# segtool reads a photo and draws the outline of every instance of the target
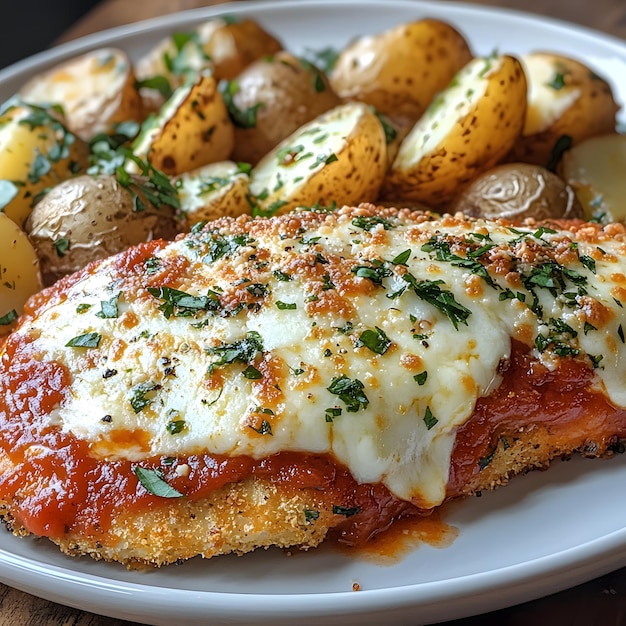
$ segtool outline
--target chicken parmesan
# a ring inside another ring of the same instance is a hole
[[[197,227],[174,242],[152,241],[91,265],[33,297],[0,351],[0,513],[14,533],[48,537],[69,554],[87,554],[100,559],[160,565],[192,557],[245,552],[272,545],[314,547],[327,537],[349,544],[363,543],[402,517],[424,515],[449,499],[495,487],[514,475],[575,452],[604,457],[621,450],[626,433],[626,228],[578,221],[511,223],[362,205],[330,212],[302,210],[276,218],[225,218]]]

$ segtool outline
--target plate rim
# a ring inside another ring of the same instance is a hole
[[[299,618],[312,617],[316,619],[336,615],[339,608],[350,615],[356,607],[362,612],[396,609],[425,610],[425,617],[430,621],[433,617],[428,608],[461,599],[502,592],[500,602],[489,601],[489,611],[520,602],[519,592],[509,589],[512,583],[523,585],[540,577],[548,580],[560,571],[569,571],[569,576],[547,586],[544,593],[530,593],[525,596],[529,600],[561,590],[610,571],[623,562],[626,551],[626,527],[574,547],[517,564],[442,581],[431,581],[381,589],[366,589],[359,592],[347,591],[283,594],[245,594],[216,591],[177,590],[179,609],[185,611],[185,601],[202,598],[204,607],[210,602],[214,610],[234,609],[230,599],[245,596],[246,600],[255,602],[263,618]],[[171,31],[179,26],[229,12],[255,14],[259,11],[270,11],[298,7],[340,6],[407,7],[425,11],[434,9],[441,14],[442,1],[429,0],[261,0],[257,2],[231,2],[182,11],[98,32],[64,43],[15,63],[0,71],[0,84],[28,71],[38,71],[62,60],[119,39],[134,37],[167,29]],[[88,587],[103,592],[107,586],[110,593],[127,594],[132,604],[145,603],[147,607],[164,590],[171,592],[173,588],[132,582],[114,582],[114,572],[109,577],[72,571],[70,560],[67,567],[43,563],[0,548],[0,563],[12,564],[22,575],[10,576],[0,571],[0,580],[12,586],[48,599],[84,610],[92,610],[82,602],[77,603],[62,590],[76,584],[75,579],[81,579]],[[481,16],[500,15],[523,20],[526,25],[540,20],[542,24],[561,32],[601,43],[626,59],[626,42],[612,35],[560,19],[542,16],[515,9],[446,1],[445,6],[458,22],[464,15]],[[28,574],[63,580],[55,590],[31,591],[23,578]],[[319,597],[318,610],[305,616],[297,611],[299,602]],[[137,620],[139,615],[123,616],[117,608],[110,612],[99,610],[100,614]],[[443,618],[448,619],[475,614],[466,610],[455,613],[451,608]],[[446,585],[463,583],[464,588],[451,595]],[[197,614],[196,609],[188,608],[188,619]],[[222,600],[225,606],[215,606],[217,600]],[[428,601],[417,605],[423,595]]]

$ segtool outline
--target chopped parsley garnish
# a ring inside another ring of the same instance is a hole
[[[65,345],[67,347],[95,348],[98,347],[102,337],[99,333],[95,332],[90,332],[75,337],[69,340]]]
[[[546,86],[550,87],[555,90],[561,90],[566,86],[565,73],[561,71],[557,71],[549,82],[546,83]]]
[[[388,350],[392,343],[383,330],[376,326],[374,330],[368,329],[362,332],[357,341],[357,347],[365,347],[377,354],[382,355]]]
[[[249,428],[261,435],[273,435],[271,425],[268,421],[264,419],[261,423],[261,426],[257,428],[249,424]]]
[[[268,290],[267,286],[261,283],[254,283],[246,287],[246,291],[256,298],[264,298],[268,294]]]
[[[366,409],[369,403],[368,399],[364,392],[364,386],[362,382],[357,379],[352,380],[344,375],[333,378],[330,385],[327,389],[330,393],[337,395],[346,405],[347,412],[356,412],[361,409]]]
[[[8,312],[2,316],[0,318],[0,325],[5,325],[5,326],[10,324],[18,318],[18,315],[15,309],[13,309]]]
[[[397,265],[406,265],[406,263],[410,257],[411,255],[411,249],[407,249],[401,253],[396,256],[391,262],[392,264]]]
[[[280,310],[293,310],[297,309],[297,304],[295,303],[288,303],[280,301],[276,301],[276,307]]]
[[[166,498],[177,498],[185,496],[171,486],[164,480],[161,471],[135,466],[133,470],[141,484],[150,494]]]
[[[360,513],[361,509],[358,507],[346,507],[337,505],[333,505],[332,509],[333,513],[338,515],[342,515],[346,517],[350,517]]]
[[[427,406],[423,420],[428,430],[432,429],[438,422],[438,420],[433,414],[429,406]]]
[[[160,287],[156,288],[150,287],[146,290],[154,297],[164,302],[158,308],[168,320],[171,316],[186,317],[192,316],[201,311],[217,311],[220,307],[220,302],[217,294],[209,290],[209,294],[205,296],[195,296],[173,288],[167,287]]]
[[[65,238],[60,238],[55,240],[53,244],[55,248],[58,257],[62,258],[68,251],[70,247],[70,243],[69,239]]]
[[[175,420],[167,423],[166,430],[171,434],[177,434],[181,432],[186,428],[186,424],[185,420]]]
[[[342,413],[342,409],[338,407],[330,407],[332,408],[327,408],[325,411],[325,421],[328,423],[333,422],[335,418],[341,415]]]
[[[426,370],[413,376],[414,380],[421,386],[425,384],[427,379],[428,373]]]
[[[459,323],[467,324],[467,319],[471,315],[471,311],[456,300],[452,292],[443,289],[439,286],[444,282],[440,280],[434,281],[427,280],[419,281],[411,274],[407,272],[401,278],[409,284],[411,289],[418,297],[434,306],[446,315],[458,331]]]
[[[292,276],[280,270],[275,270],[273,273],[274,277],[279,281],[283,282],[287,282],[293,280]]]
[[[236,79],[228,81],[224,80],[219,83],[219,89],[231,119],[235,126],[246,129],[255,128],[257,123],[257,114],[259,109],[265,106],[263,102],[258,102],[251,106],[245,109],[241,109],[234,101],[234,97],[240,90],[239,84]]]
[[[152,393],[160,389],[161,385],[151,381],[147,381],[134,386],[131,391],[130,403],[135,413],[138,413],[151,404],[153,400]]]
[[[158,91],[165,99],[169,99],[173,92],[172,86],[169,80],[164,75],[155,75],[139,81],[136,81],[135,85],[137,89],[147,88],[148,89],[152,89]]]
[[[351,272],[361,278],[366,278],[378,285],[382,285],[383,279],[384,278],[392,275],[393,273],[382,261],[376,260],[372,260],[370,265],[358,265],[351,268]]]
[[[121,292],[120,291],[109,300],[107,301],[101,301],[101,310],[95,314],[97,317],[105,319],[110,318],[117,318],[119,313],[118,312],[118,302]]]
[[[305,509],[304,512],[305,520],[307,523],[311,523],[319,518],[320,514],[318,510],[309,509]]]
[[[237,362],[248,364],[253,360],[258,353],[263,351],[263,344],[261,335],[255,331],[249,331],[244,339],[212,348],[207,348],[207,353],[213,355],[219,355],[220,358],[209,366],[209,374],[219,367]]]
[[[353,219],[351,223],[355,226],[363,229],[367,231],[371,231],[372,229],[378,225],[382,225],[385,230],[389,230],[392,228],[392,224],[386,219],[379,216],[358,216]]]
[[[87,303],[80,303],[76,308],[76,312],[80,314],[82,314],[91,309],[92,305]]]
[[[242,375],[247,379],[252,380],[258,380],[263,378],[263,374],[256,368],[254,366],[250,365],[242,371]]]

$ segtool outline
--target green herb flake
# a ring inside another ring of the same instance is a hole
[[[249,364],[259,352],[263,352],[263,344],[261,335],[255,331],[249,331],[244,339],[227,344],[207,349],[207,353],[213,355],[219,355],[220,358],[209,366],[209,374],[219,367],[237,362]]]
[[[330,407],[332,408],[327,408],[325,411],[325,420],[328,424],[329,423],[333,422],[335,418],[340,416],[342,413],[342,409],[338,407]]]
[[[276,307],[280,310],[293,310],[297,309],[297,304],[295,303],[288,303],[281,301],[277,301],[276,303]]]
[[[242,371],[242,375],[249,380],[258,380],[263,378],[263,374],[257,369],[254,366],[250,365]]]
[[[438,422],[438,420],[433,414],[429,406],[427,406],[423,420],[428,430],[432,429]]]
[[[360,513],[361,509],[358,507],[346,507],[337,505],[333,505],[332,512],[333,510],[333,514],[342,515],[346,517],[350,517]]]
[[[383,355],[388,350],[392,343],[383,330],[376,326],[374,330],[368,329],[362,332],[357,342],[357,347],[365,347],[379,355]]]
[[[391,223],[386,219],[379,216],[358,216],[353,219],[351,223],[355,226],[363,229],[369,232],[378,225],[382,225],[384,230],[389,230],[393,228]]]
[[[120,292],[115,295],[108,301],[101,301],[101,310],[95,314],[96,316],[103,319],[108,319],[117,318],[119,314],[118,307],[118,302],[121,292]]]
[[[258,428],[249,425],[249,428],[261,435],[273,435],[271,425],[268,421],[264,419],[261,423],[261,426]]]
[[[172,435],[181,433],[186,427],[186,423],[185,420],[175,420],[168,423],[166,427],[167,432]]]
[[[352,380],[344,375],[333,378],[330,385],[327,389],[330,393],[337,395],[346,405],[347,412],[356,412],[361,409],[366,409],[369,404],[369,400],[364,392],[364,386],[362,382],[357,379]]]
[[[65,345],[67,347],[94,348],[98,347],[102,337],[99,333],[95,332],[90,332],[75,337],[69,340]]]
[[[60,238],[55,240],[53,244],[55,248],[58,257],[63,258],[68,251],[70,247],[70,243],[69,239],[65,238]]]
[[[153,400],[151,394],[155,391],[159,390],[162,387],[158,383],[147,381],[134,386],[131,391],[130,403],[135,413],[138,413],[151,404]]]
[[[8,312],[0,317],[0,326],[5,326],[9,325],[15,321],[18,317],[17,310],[13,309]]]
[[[172,316],[187,317],[192,316],[201,311],[217,311],[220,307],[220,303],[219,299],[215,293],[211,291],[205,296],[195,296],[173,288],[167,287],[148,287],[148,292],[154,297],[163,301],[163,302],[158,308],[168,320]]]
[[[171,486],[164,480],[161,471],[150,469],[139,466],[135,466],[133,470],[142,486],[151,494],[159,497],[170,498],[177,498],[185,496]]]
[[[411,249],[407,249],[401,253],[396,256],[391,262],[392,264],[397,265],[401,265],[405,266],[411,255]]]
[[[277,281],[286,282],[293,280],[292,276],[280,270],[274,270],[273,274]]]
[[[417,385],[423,386],[426,382],[428,374],[428,373],[425,369],[425,371],[419,373],[413,376],[413,379],[419,384]]]
[[[76,307],[76,311],[78,314],[82,314],[86,312],[90,309],[91,309],[92,305],[87,303],[81,303]]]
[[[317,510],[309,509],[305,509],[304,512],[305,519],[306,523],[311,523],[319,518],[320,514],[321,513]]]
[[[18,195],[19,189],[17,185],[13,182],[8,180],[0,180],[0,212]]]

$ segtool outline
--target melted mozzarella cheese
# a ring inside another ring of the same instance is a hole
[[[456,430],[472,416],[476,401],[499,385],[501,364],[509,358],[512,338],[525,342],[548,367],[557,367],[564,349],[595,362],[596,382],[616,405],[626,406],[626,355],[620,321],[624,316],[619,301],[626,284],[626,267],[621,242],[606,238],[601,244],[565,231],[543,232],[457,218],[427,221],[399,218],[391,211],[383,221],[367,209],[345,209],[325,219],[309,217],[308,225],[293,232],[294,215],[254,225],[245,239],[239,230],[201,231],[170,244],[157,253],[140,281],[152,285],[152,293],[115,272],[111,259],[70,287],[66,298],[49,306],[18,332],[30,332],[48,357],[64,363],[72,374],[71,396],[50,415],[51,423],[92,443],[93,454],[136,461],[155,455],[173,456],[203,453],[264,457],[285,450],[332,454],[358,481],[385,484],[394,495],[428,507],[443,502]],[[191,300],[169,305],[158,289],[169,286],[197,298],[209,295],[218,306],[195,309]],[[100,339],[96,348],[66,347],[74,337],[95,332]],[[184,272],[160,283],[159,270],[188,263]],[[455,241],[474,249],[474,256],[454,257]],[[117,318],[96,315],[117,297]],[[490,255],[490,265],[472,264],[482,254]],[[498,262],[516,268],[516,272],[497,272]],[[338,380],[349,386],[343,396],[337,388]]]

